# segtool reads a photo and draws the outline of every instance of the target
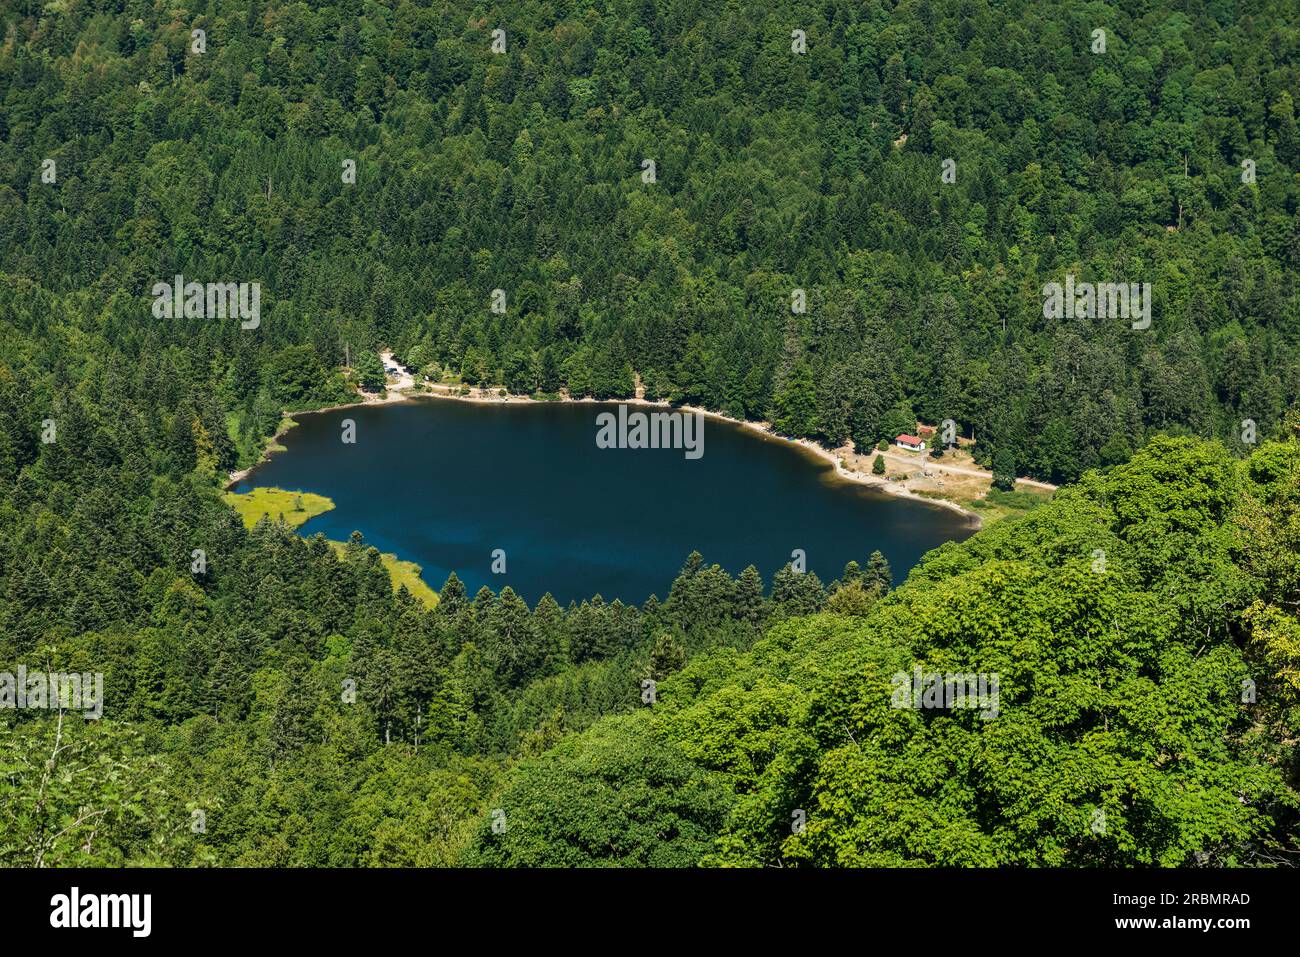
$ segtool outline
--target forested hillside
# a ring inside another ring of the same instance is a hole
[[[27,1],[0,4],[0,666],[104,673],[104,718],[0,709],[0,865],[640,865],[1293,864],[1299,859],[1296,742],[1300,734],[1300,436],[1287,412],[1300,392],[1300,136],[1295,120],[1300,23],[1293,0],[841,2],[336,3]],[[267,520],[248,530],[219,496],[227,471],[254,461],[286,410],[320,407],[355,395],[343,361],[386,347],[417,370],[527,392],[626,397],[639,376],[647,395],[771,421],[781,433],[863,445],[926,421],[956,420],[980,462],[1072,486],[1037,511],[933,552],[898,589],[878,556],[826,583],[786,568],[766,584],[752,566],[736,576],[691,554],[670,593],[636,607],[595,597],[567,608],[445,583],[432,610],[391,586],[378,552],[357,535],[342,552]],[[1000,716],[891,708],[891,674],[922,668],[1001,675]],[[150,289],[174,278],[261,284],[261,322],[158,316]],[[1043,286],[1066,279],[1153,285],[1152,321],[1044,317]]]
[[[354,1],[314,8],[304,3],[197,3],[183,10],[136,3],[9,4],[0,54],[0,271],[66,298],[57,312],[18,284],[26,309],[5,317],[62,344],[50,373],[77,372],[88,328],[109,335],[117,353],[179,391],[200,381],[236,412],[236,445],[248,454],[283,408],[318,399],[346,349],[389,343],[409,362],[516,389],[627,396],[638,372],[650,394],[774,421],[787,433],[865,442],[923,421],[955,420],[987,463],[1001,449],[1020,473],[1060,482],[1123,458],[1157,429],[1241,442],[1243,418],[1269,436],[1300,388],[1297,60],[1300,30],[1290,1],[1079,4],[1035,0],[892,3],[521,2],[486,7]],[[265,318],[256,333],[208,320],[151,321],[145,306],[151,284],[173,277],[262,282]],[[1043,319],[1042,287],[1072,274],[1092,281],[1153,284],[1151,328],[1116,319]],[[794,289],[806,291],[807,311],[791,312]],[[490,311],[493,289],[505,292],[505,313]]]
[[[1268,444],[1241,466],[1219,446],[1183,439],[1154,441],[1125,466],[1086,479],[1032,515],[935,550],[899,590],[859,618],[827,613],[778,623],[749,651],[731,648],[699,656],[658,687],[655,707],[607,720],[512,771],[498,802],[510,826],[498,833],[484,820],[467,859],[481,865],[1153,866],[1295,865],[1300,848],[1295,735],[1300,726],[1300,630],[1294,613],[1300,585],[1300,434],[1286,444]],[[992,721],[976,710],[898,708],[890,676],[916,668],[944,673],[980,671],[1001,675],[1000,702]]]

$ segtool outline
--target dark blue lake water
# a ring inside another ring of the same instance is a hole
[[[403,404],[351,408],[304,416],[281,440],[285,448],[234,488],[273,486],[328,495],[337,507],[301,526],[300,533],[343,540],[359,529],[368,543],[423,565],[423,578],[436,589],[454,569],[472,594],[484,583],[496,591],[508,584],[532,604],[548,590],[561,604],[598,594],[640,604],[653,592],[664,598],[677,571],[694,548],[735,575],[752,562],[769,582],[795,549],[805,550],[808,567],[826,581],[837,578],[848,560],[863,562],[877,548],[890,560],[897,583],[929,548],[973,533],[968,520],[955,512],[893,497],[838,479],[832,466],[791,443],[713,419],[704,420],[704,455],[691,461],[680,449],[598,449],[598,413],[617,410],[617,405],[543,403],[488,405],[425,399]],[[344,419],[356,422],[356,444],[341,442]],[[505,551],[506,573],[492,573],[494,549]]]

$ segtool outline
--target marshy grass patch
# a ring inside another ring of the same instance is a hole
[[[244,493],[224,492],[222,498],[238,512],[246,527],[251,528],[264,516],[269,516],[272,521],[282,521],[291,528],[298,528],[313,517],[333,509],[336,505],[328,497],[308,492],[287,490],[273,487],[258,487]]]
[[[422,567],[417,563],[399,558],[393,553],[381,553],[380,558],[392,582],[394,593],[403,585],[419,601],[431,610],[438,603],[438,594],[422,578]],[[345,555],[347,545],[341,542],[329,541],[330,545],[342,559]]]

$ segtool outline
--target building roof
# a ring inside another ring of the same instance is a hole
[[[908,434],[901,434],[896,437],[896,442],[917,445],[921,444],[922,440],[916,436]]]

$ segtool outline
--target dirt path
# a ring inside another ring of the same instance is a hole
[[[888,451],[876,453],[898,463],[915,467],[925,466],[923,469],[954,473],[991,480],[990,472],[938,463],[929,458],[914,457]],[[1018,477],[1015,482],[1049,491],[1056,491],[1058,486],[1049,483]]]

